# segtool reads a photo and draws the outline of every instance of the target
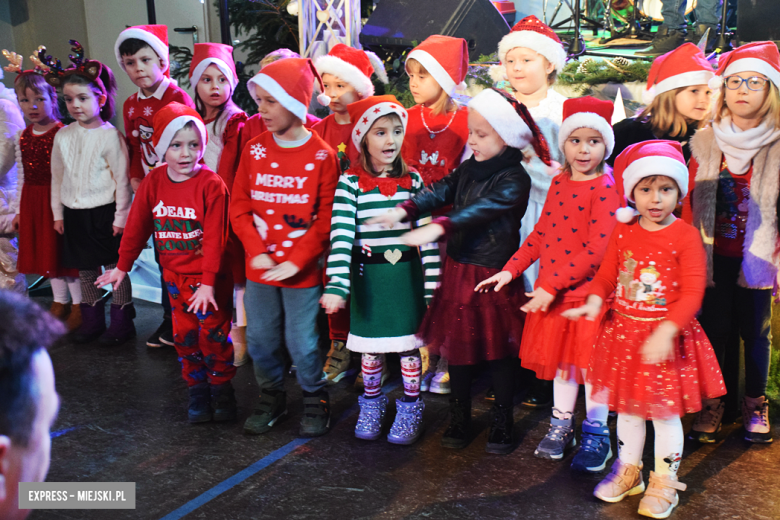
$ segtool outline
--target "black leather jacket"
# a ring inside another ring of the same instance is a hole
[[[472,158],[463,163],[447,177],[433,184],[412,199],[421,214],[452,204],[453,208],[447,215],[454,231],[447,239],[447,254],[456,262],[501,269],[519,247],[521,220],[526,210],[532,181],[521,164],[522,152],[513,148],[508,148],[501,155],[479,163]]]

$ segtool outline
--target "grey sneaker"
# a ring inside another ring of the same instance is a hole
[[[440,357],[439,361],[436,368],[436,373],[431,382],[429,392],[442,395],[451,394],[450,376],[448,369],[448,362],[444,357]]]
[[[388,399],[385,394],[375,398],[367,399],[362,394],[359,398],[360,414],[355,429],[355,436],[360,439],[369,440],[375,440],[379,438],[386,413]]]
[[[720,399],[707,399],[702,402],[703,408],[696,416],[688,437],[701,443],[714,443],[718,434],[721,429],[722,421],[725,409],[725,403]]]
[[[596,421],[591,423],[586,420],[582,425],[582,429],[581,446],[574,458],[571,467],[576,470],[591,473],[596,473],[605,469],[607,463],[613,454],[611,449],[610,432],[606,424]]]
[[[300,425],[299,435],[302,437],[317,437],[328,433],[330,426],[330,415],[329,394],[324,389],[314,393],[303,391],[303,397],[304,413]]]
[[[573,416],[566,419],[557,419],[554,414],[551,418],[551,424],[548,432],[545,437],[536,448],[534,455],[540,458],[544,458],[554,460],[559,460],[563,458],[566,448],[576,446],[576,438],[573,425]]]
[[[286,392],[282,391],[278,391],[264,390],[260,397],[260,401],[253,413],[245,422],[243,429],[245,434],[254,435],[258,435],[269,431],[277,421],[287,414],[286,397]]]
[[[406,445],[412,444],[421,436],[422,432],[421,426],[423,413],[425,407],[421,398],[414,402],[408,403],[398,399],[396,402],[397,414],[388,436],[388,442],[395,444]]]

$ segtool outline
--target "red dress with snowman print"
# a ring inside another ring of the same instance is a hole
[[[609,389],[608,408],[622,414],[637,415],[649,420],[669,418],[700,411],[702,398],[714,398],[725,394],[725,387],[718,363],[709,341],[695,317],[701,305],[706,283],[706,266],[704,249],[697,229],[679,219],[665,228],[653,232],[646,230],[635,219],[627,224],[618,224],[613,233],[602,263],[591,285],[591,292],[606,300],[614,291],[615,296],[590,360],[587,378],[593,385],[594,397],[602,389]],[[662,320],[670,320],[680,328],[671,360],[656,364],[642,364],[640,349]]]

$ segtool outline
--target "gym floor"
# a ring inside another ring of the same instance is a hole
[[[561,463],[534,458],[533,451],[546,432],[550,412],[515,408],[517,448],[507,457],[484,453],[489,404],[482,398],[489,383],[484,377],[474,383],[475,438],[467,448],[458,452],[442,448],[439,441],[448,421],[447,396],[425,394],[424,435],[414,446],[394,446],[383,440],[368,442],[353,437],[357,417],[357,394],[348,379],[331,388],[333,428],[327,436],[309,440],[296,437],[302,407],[300,390],[291,375],[287,380],[289,416],[264,436],[250,437],[242,433],[242,421],[250,414],[258,393],[250,364],[240,368],[235,379],[240,417],[236,423],[189,425],[186,418],[187,394],[174,348],[149,349],[143,342],[159,323],[160,306],[137,300],[137,340],[116,348],[62,343],[51,350],[62,406],[53,434],[49,482],[136,482],[136,510],[36,510],[31,519],[227,519],[480,518],[546,518],[611,519],[640,518],[636,513],[640,496],[613,505],[602,502],[591,495],[601,476],[576,475],[570,470],[571,452]],[[727,426],[716,444],[705,446],[686,445],[679,479],[689,486],[672,518],[769,520],[780,518],[780,486],[776,483],[780,457],[780,440],[770,445],[751,445],[743,441],[741,425]],[[402,394],[397,360],[386,388],[392,400]],[[645,453],[645,479],[652,467],[652,431],[649,427]],[[35,298],[47,306],[51,300]]]

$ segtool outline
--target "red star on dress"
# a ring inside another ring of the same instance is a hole
[[[360,136],[361,134],[361,132],[358,128],[355,132],[357,136]]]
[[[368,119],[369,118],[365,117],[363,119],[363,124],[368,124]]]
[[[381,110],[378,106],[376,109],[375,107],[374,113],[378,113],[382,111]]]

